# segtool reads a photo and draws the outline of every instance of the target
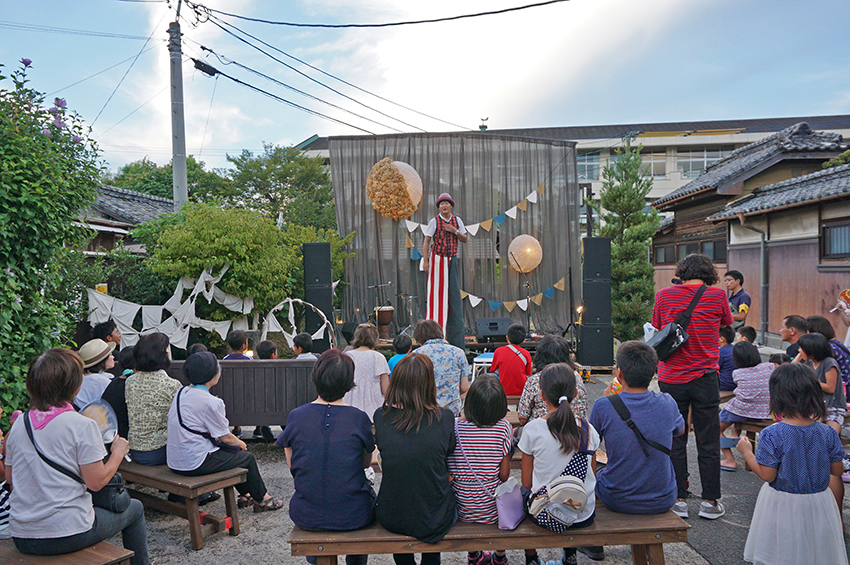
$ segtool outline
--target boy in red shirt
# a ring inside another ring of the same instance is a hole
[[[510,345],[496,348],[489,372],[497,374],[503,386],[506,395],[521,395],[527,378],[532,374],[532,361],[530,353],[518,345],[524,341],[526,334],[526,328],[520,324],[513,324],[508,328],[506,337]]]

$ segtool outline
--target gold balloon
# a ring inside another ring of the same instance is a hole
[[[542,247],[537,239],[527,234],[517,236],[511,242],[508,249],[508,261],[513,270],[525,273],[529,273],[539,266],[542,260]]]
[[[387,157],[375,164],[371,170],[366,183],[366,192],[375,210],[386,217],[396,220],[408,217],[415,212],[422,196],[422,182],[417,172],[409,164],[391,159]]]

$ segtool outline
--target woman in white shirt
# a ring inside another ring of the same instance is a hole
[[[79,391],[83,378],[83,363],[78,354],[68,349],[54,348],[41,355],[30,365],[26,379],[26,386],[31,398],[31,409],[16,420],[7,438],[5,463],[6,481],[12,486],[10,530],[16,547],[25,554],[52,555],[74,552],[111,537],[121,531],[124,547],[133,551],[132,565],[149,565],[143,505],[137,500],[132,500],[127,510],[118,514],[93,506],[91,496],[87,490],[98,491],[105,486],[117,470],[121,460],[129,451],[126,438],[115,437],[108,460],[103,462],[106,452],[98,426],[94,421],[75,412],[71,403]],[[85,481],[83,485],[48,465],[36,452],[33,441],[44,455],[81,477]],[[28,435],[25,424],[27,418],[31,423],[33,440]]]
[[[354,378],[355,386],[343,398],[344,403],[362,410],[368,415],[371,421],[376,410],[383,406],[385,395],[389,387],[389,367],[385,356],[374,349],[378,341],[378,331],[372,324],[361,324],[355,331],[351,345],[352,349],[344,353],[354,360],[355,370]]]
[[[114,342],[106,342],[100,339],[94,339],[87,342],[79,349],[78,354],[83,361],[84,371],[83,382],[80,390],[73,402],[80,410],[91,402],[100,399],[103,393],[115,375],[107,372],[115,366],[113,352],[116,346]]]

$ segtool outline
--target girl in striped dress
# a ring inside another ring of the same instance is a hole
[[[452,486],[456,498],[459,521],[492,524],[498,524],[497,508],[493,494],[500,484],[510,477],[510,458],[512,439],[512,429],[504,418],[507,412],[507,401],[503,387],[497,376],[489,373],[477,377],[470,387],[464,404],[463,417],[456,421],[457,447],[447,460],[449,472],[453,479]],[[481,551],[469,552],[468,565],[507,565],[507,558],[504,550],[497,550],[494,556]]]

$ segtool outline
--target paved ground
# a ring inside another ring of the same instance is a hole
[[[249,510],[240,510],[241,534],[234,538],[221,533],[207,538],[205,548],[195,552],[190,548],[187,521],[154,511],[146,511],[151,559],[155,565],[207,565],[221,563],[237,565],[302,565],[305,561],[291,556],[286,541],[292,526],[286,510],[270,513],[255,514]],[[742,563],[743,550],[758,490],[762,483],[753,473],[743,471],[743,461],[738,457],[741,469],[733,473],[722,473],[723,502],[727,510],[726,516],[712,522],[696,516],[699,500],[699,484],[696,466],[696,455],[692,437],[689,443],[692,483],[691,491],[697,495],[689,500],[692,517],[688,544],[665,544],[666,562],[670,565],[729,565]],[[282,450],[270,445],[254,443],[250,448],[257,456],[260,468],[270,492],[288,502],[293,492],[293,482],[285,463]],[[632,564],[631,552],[628,546],[606,547],[606,558],[603,563],[611,565]],[[599,398],[610,378],[593,378],[597,382],[587,384],[589,399]],[[443,562],[449,565],[466,565],[466,555],[462,553],[443,554]],[[393,565],[391,555],[370,556],[370,563],[376,565]],[[522,551],[509,551],[509,561],[514,565],[524,565]],[[208,506],[209,512],[224,515],[224,502],[218,501]],[[542,559],[557,559],[558,551],[554,550],[541,550]],[[593,563],[586,556],[579,554],[579,564]],[[845,512],[850,511],[845,500]]]

